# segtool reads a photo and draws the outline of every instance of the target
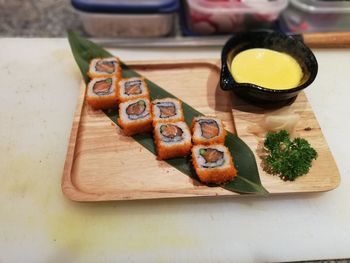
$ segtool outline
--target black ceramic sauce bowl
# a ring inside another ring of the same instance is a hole
[[[302,90],[309,86],[314,80],[318,71],[318,66],[316,58],[312,52],[302,41],[290,36],[274,31],[250,31],[236,34],[229,39],[224,46],[222,52],[221,59],[222,69],[221,67],[220,85],[223,90],[231,90],[239,96],[254,102],[257,102],[261,104],[268,104],[292,100]],[[301,67],[303,72],[303,76],[298,86],[297,87],[285,90],[278,90],[270,89],[249,83],[237,83],[234,79],[230,71],[231,64],[233,59],[238,53],[251,48],[264,48],[281,52],[291,55],[298,62]]]

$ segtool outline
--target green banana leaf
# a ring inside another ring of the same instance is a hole
[[[227,190],[239,193],[252,194],[267,194],[268,192],[261,184],[256,162],[254,155],[248,146],[237,136],[228,132],[225,144],[229,149],[234,158],[235,166],[239,174],[233,181],[219,186]],[[89,80],[87,73],[89,67],[89,63],[93,58],[100,57],[109,57],[113,55],[98,45],[72,32],[68,32],[68,38],[73,55],[87,84]],[[173,158],[165,161],[175,168],[194,179],[199,180],[192,166],[190,158]],[[134,134],[133,138],[151,152],[156,155],[156,150],[153,141],[152,133],[135,135]],[[146,80],[148,86],[150,90],[152,100],[158,98],[171,97],[175,98],[174,96],[151,81]],[[186,123],[190,126],[193,117],[203,115],[187,104],[183,102],[183,109]],[[122,62],[123,77],[141,76],[131,69]],[[105,113],[117,126],[118,113],[116,109],[111,111],[105,111]]]

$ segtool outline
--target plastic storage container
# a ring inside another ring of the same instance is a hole
[[[263,29],[272,27],[280,14],[288,5],[288,0],[186,0],[186,9],[187,23],[190,29],[196,34],[204,35],[230,33],[248,29],[264,28]]]
[[[343,31],[350,31],[350,0],[342,1],[310,0],[291,0],[287,10],[283,11],[282,17],[283,23],[287,26],[287,30],[293,32],[310,32]]]
[[[155,37],[168,35],[172,32],[174,23],[175,12],[177,11],[179,4],[178,0],[72,0],[72,4],[78,12],[82,21],[86,32],[92,36],[97,37]]]

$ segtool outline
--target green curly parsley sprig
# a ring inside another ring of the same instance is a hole
[[[317,158],[317,153],[314,148],[312,148],[308,141],[302,138],[295,138],[294,140],[290,140],[288,131],[282,130],[276,133],[268,132],[265,139],[264,146],[268,153],[268,155],[265,160],[267,166],[267,170],[273,174],[278,175],[284,180],[294,181],[298,177],[304,175],[308,173],[311,167],[312,160]]]

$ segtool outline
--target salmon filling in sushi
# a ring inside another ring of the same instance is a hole
[[[120,63],[118,59],[114,57],[109,57],[111,58],[98,58],[91,60],[89,67],[88,75],[90,78],[103,77],[114,76],[120,79],[121,73]]]
[[[93,108],[98,109],[109,109],[117,105],[116,81],[116,78],[113,77],[110,77],[106,78],[98,78],[92,79],[88,85],[86,99],[88,104],[92,106]]]
[[[153,119],[154,123],[161,122],[172,122],[183,121],[184,119],[183,111],[181,102],[179,100],[171,98],[166,98],[164,99],[159,99],[152,101],[152,110],[154,117]]]
[[[149,90],[146,83],[143,78],[137,77],[132,77],[134,78],[130,78],[120,79],[118,87],[119,87],[118,92],[118,100],[121,102],[127,101],[131,99],[140,98],[144,97],[149,99],[150,95]]]
[[[152,127],[152,117],[150,103],[148,99],[143,98],[141,99],[137,99],[124,102],[119,104],[119,113],[118,124],[122,127],[125,134],[130,136],[136,134],[151,131]]]
[[[144,100],[140,100],[127,106],[126,111],[127,115],[130,120],[135,120],[143,118],[148,115],[149,115],[149,112],[146,111],[146,103]]]
[[[202,144],[206,145],[220,143],[218,144],[223,144],[225,140],[226,135],[226,131],[224,128],[222,121],[220,119],[216,118],[201,116],[202,117],[197,117],[193,119],[192,123],[193,143],[196,144]]]
[[[155,142],[157,150],[158,158],[160,160],[178,157],[183,157],[189,154],[192,146],[191,141],[191,136],[189,128],[185,122],[175,122],[171,123],[157,123],[154,128],[154,134]]]
[[[233,180],[237,173],[237,172],[233,164],[232,156],[225,145],[217,144],[207,146],[203,145],[195,145],[192,149],[192,162],[195,169],[196,173],[201,181],[205,183],[209,183],[220,184]]]
[[[223,165],[225,160],[224,159],[224,154],[223,152],[213,148],[204,148],[200,150],[199,153],[202,158],[202,159],[200,160],[205,161],[201,163],[201,166],[205,168],[212,168],[219,167]]]
[[[109,61],[98,61],[95,66],[95,71],[100,72],[104,72],[110,74],[112,74],[115,70],[115,64],[113,62]]]
[[[159,108],[160,113],[159,117],[162,118],[168,118],[172,117],[176,115],[176,108],[174,103],[172,102],[165,102],[163,103],[158,103],[157,107]]]

